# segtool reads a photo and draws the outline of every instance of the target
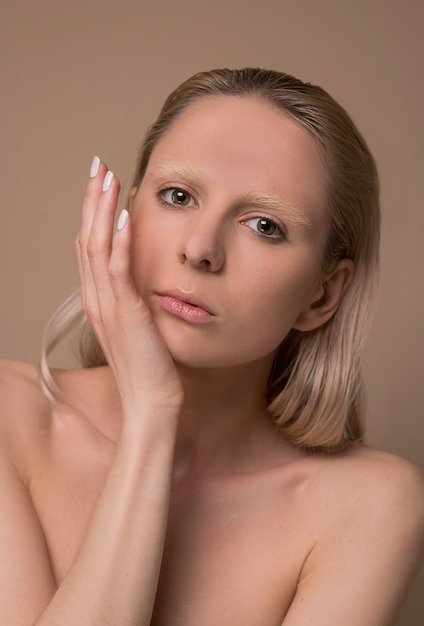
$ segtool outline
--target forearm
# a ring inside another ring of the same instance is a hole
[[[151,620],[166,531],[178,413],[183,399],[182,386],[169,351],[154,324],[150,311],[138,293],[131,273],[131,219],[114,234],[114,218],[119,192],[119,182],[97,158],[84,199],[82,223],[76,242],[76,249],[81,281],[81,293],[83,308],[101,345],[119,391],[123,410],[122,430],[111,467],[77,556],[67,575],[39,620],[36,626],[148,626]]]
[[[171,419],[160,429],[157,423],[158,415],[150,415],[150,421],[144,415],[141,427],[125,429],[118,444],[113,463],[96,506],[82,546],[67,576],[38,622],[36,626],[74,626],[79,623],[85,626],[136,626],[149,626],[156,592],[166,530],[174,448],[176,420]]]

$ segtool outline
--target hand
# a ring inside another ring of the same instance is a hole
[[[171,356],[153,321],[149,310],[136,290],[132,277],[130,263],[131,218],[126,211],[121,214],[117,230],[113,236],[113,225],[120,188],[118,180],[96,156],[94,162],[83,205],[82,222],[75,244],[81,283],[82,305],[116,379],[125,412],[132,414],[144,406],[155,406],[178,413],[182,402],[182,386]]]

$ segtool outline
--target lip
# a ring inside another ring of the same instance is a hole
[[[206,323],[211,321],[216,315],[208,304],[194,293],[178,289],[173,289],[154,293],[156,297],[163,309],[170,313],[187,321],[194,323]]]

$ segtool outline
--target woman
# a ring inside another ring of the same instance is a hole
[[[421,559],[424,518],[423,480],[417,469],[397,458],[364,446],[359,361],[364,330],[374,292],[378,253],[378,183],[373,158],[348,116],[322,89],[277,72],[247,69],[205,72],[190,79],[169,96],[158,119],[147,135],[127,207],[112,234],[120,182],[97,157],[93,160],[76,247],[81,279],[82,310],[74,296],[53,321],[45,352],[78,320],[83,320],[81,347],[83,370],[50,372],[43,357],[41,383],[35,367],[7,362],[3,368],[0,452],[2,549],[0,606],[1,622],[10,625],[143,625],[344,626],[391,625]]]

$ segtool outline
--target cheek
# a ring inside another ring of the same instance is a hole
[[[175,239],[175,226],[174,222],[167,213],[158,209],[147,202],[146,200],[140,199],[132,215],[132,254],[134,259],[139,258],[146,262],[151,258],[155,257],[157,259],[164,255],[169,248],[169,244]]]
[[[293,309],[275,300],[266,300],[261,302],[257,301],[253,306],[246,307],[246,313],[242,319],[238,319],[233,331],[233,337],[238,338],[243,335],[245,348],[251,350],[257,354],[261,353],[266,354],[273,352],[279,345],[294,325],[297,315],[293,315]]]
[[[147,281],[148,277],[153,275],[154,272],[158,270],[158,266],[163,259],[164,253],[164,247],[161,243],[157,233],[157,229],[149,228],[148,224],[137,216],[135,216],[132,223],[133,228],[131,246],[131,264],[134,282],[138,291],[143,295],[143,286],[147,285]]]
[[[320,281],[320,273],[309,266],[301,269],[298,265],[295,272],[287,268],[277,276],[257,275],[253,281],[245,281],[241,280],[237,295],[238,307],[241,314],[237,322],[250,334],[252,342],[261,343],[269,350],[275,349],[295,325],[300,315],[319,297]]]
[[[257,264],[249,273],[248,268],[244,269],[245,278],[240,280],[239,287],[241,298],[250,298],[263,310],[264,319],[276,319],[280,316],[296,319],[299,312],[312,303],[318,293],[321,282],[321,272],[318,258],[296,255],[291,256],[278,263],[269,263],[267,267],[259,268]]]

